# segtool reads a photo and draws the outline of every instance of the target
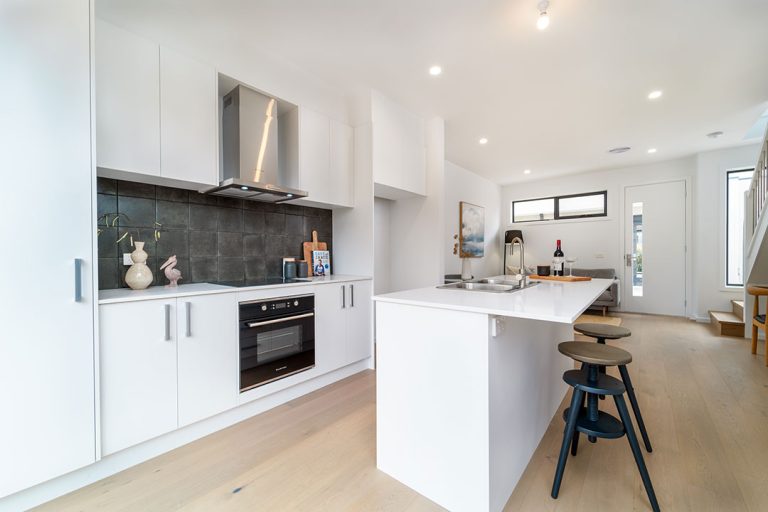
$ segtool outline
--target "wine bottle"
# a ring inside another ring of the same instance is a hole
[[[554,252],[553,267],[553,276],[564,276],[563,266],[564,258],[564,254],[561,248],[561,240],[557,240],[557,244],[556,249]]]

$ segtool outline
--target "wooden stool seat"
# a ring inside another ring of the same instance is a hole
[[[598,374],[598,378],[594,381],[589,381],[588,372],[580,370],[569,370],[564,373],[563,380],[570,386],[575,388],[577,387],[588,393],[611,395],[616,395],[623,394],[626,389],[622,381],[606,374]]]
[[[747,285],[747,294],[754,296],[754,303],[752,325],[751,354],[757,354],[758,329],[762,329],[768,338],[768,324],[766,324],[766,314],[760,314],[760,296],[768,296],[768,287],[752,285]],[[765,365],[768,366],[768,347],[765,354]]]
[[[614,346],[584,342],[569,341],[558,344],[558,350],[563,354],[575,360],[589,365],[610,366],[622,366],[628,364],[632,361],[632,355],[627,351]]]
[[[574,325],[574,330],[579,333],[587,336],[602,339],[617,339],[630,336],[632,331],[624,327],[598,323],[578,323]]]

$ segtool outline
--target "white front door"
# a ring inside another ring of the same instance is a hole
[[[686,182],[682,180],[669,182],[625,187],[625,224],[624,299],[623,310],[643,313],[685,316],[686,309]]]

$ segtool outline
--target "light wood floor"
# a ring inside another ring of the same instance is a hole
[[[196,511],[325,510],[332,511],[427,511],[443,509],[375,469],[375,375],[366,371],[61,498],[38,509],[54,511],[162,511],[171,510]],[[624,315],[622,323],[633,331],[631,339],[615,343],[631,351],[635,359],[629,367],[655,450],[645,458],[663,511],[768,511],[768,368],[763,366],[763,356],[751,356],[747,340],[715,336],[708,326],[681,319]],[[554,501],[549,495],[564,424],[558,411],[508,504],[507,511],[642,511],[650,509],[626,439],[580,444],[579,456],[569,459],[559,499]],[[616,414],[611,402],[606,400],[600,406]]]

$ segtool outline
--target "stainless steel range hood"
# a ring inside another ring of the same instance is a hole
[[[222,125],[222,180],[218,186],[200,191],[211,194],[265,202],[282,202],[307,197],[307,192],[290,187],[280,168],[278,157],[278,111],[277,100],[266,96],[239,84],[223,98]]]

